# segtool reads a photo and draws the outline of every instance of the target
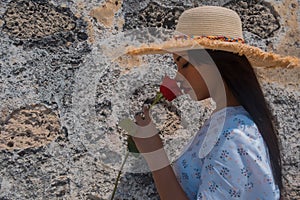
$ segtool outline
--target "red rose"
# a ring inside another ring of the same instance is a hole
[[[182,93],[175,80],[170,78],[171,77],[165,76],[161,85],[160,86],[160,91],[165,98],[169,101],[171,101],[175,99],[178,96],[182,95]]]

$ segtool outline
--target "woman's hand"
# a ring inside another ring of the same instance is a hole
[[[137,127],[136,129],[136,133],[132,138],[136,145],[139,151],[139,152],[144,153],[152,152],[157,150],[163,148],[163,144],[161,139],[158,133],[159,132],[156,128],[155,124],[153,123],[149,114],[149,107],[145,106],[144,105],[143,110],[143,111],[136,114],[135,117]]]
[[[149,107],[145,105],[143,107],[143,111],[141,112],[136,113],[135,116],[135,121],[136,119],[135,123],[139,126],[144,127],[151,123],[152,123],[152,121],[150,117],[149,111]]]

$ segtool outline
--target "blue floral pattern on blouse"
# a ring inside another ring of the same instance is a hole
[[[251,199],[268,200],[279,199],[280,195],[278,187],[275,184],[271,168],[268,151],[267,147],[256,125],[253,121],[248,112],[241,106],[227,107],[212,114],[211,118],[207,120],[198,133],[191,139],[178,159],[173,162],[172,166],[179,182],[190,200],[200,200],[204,199],[209,200],[222,199]],[[209,138],[207,132],[210,133],[208,129],[219,132],[210,135],[218,138]]]

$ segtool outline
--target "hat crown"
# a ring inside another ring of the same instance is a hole
[[[190,36],[223,36],[231,38],[243,38],[242,27],[242,23],[240,18],[238,14],[234,11],[223,7],[215,6],[201,6],[184,11],[180,17],[178,23],[176,27],[176,31],[183,34]]]

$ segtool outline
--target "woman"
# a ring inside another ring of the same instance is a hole
[[[171,165],[163,148],[162,140],[153,128],[148,108],[144,106],[143,113],[144,117],[140,115],[135,116],[136,123],[140,128],[133,139],[151,169],[156,186],[161,199],[180,199],[279,199],[283,189],[282,181],[280,152],[278,142],[269,111],[255,73],[251,65],[260,66],[274,65],[279,66],[290,65],[298,61],[294,58],[286,57],[264,52],[254,47],[244,44],[240,18],[234,11],[225,8],[212,6],[204,6],[185,11],[179,19],[176,30],[182,34],[179,38],[187,40],[184,45],[182,40],[170,47],[170,43],[160,48],[156,47],[131,49],[129,54],[161,53],[169,45],[170,49],[178,49],[172,53],[178,68],[176,79],[183,91],[191,96],[195,100],[200,101],[211,97],[216,103],[216,109],[197,134],[192,139],[178,159]],[[188,42],[187,38],[197,42],[201,47],[186,48]]]

